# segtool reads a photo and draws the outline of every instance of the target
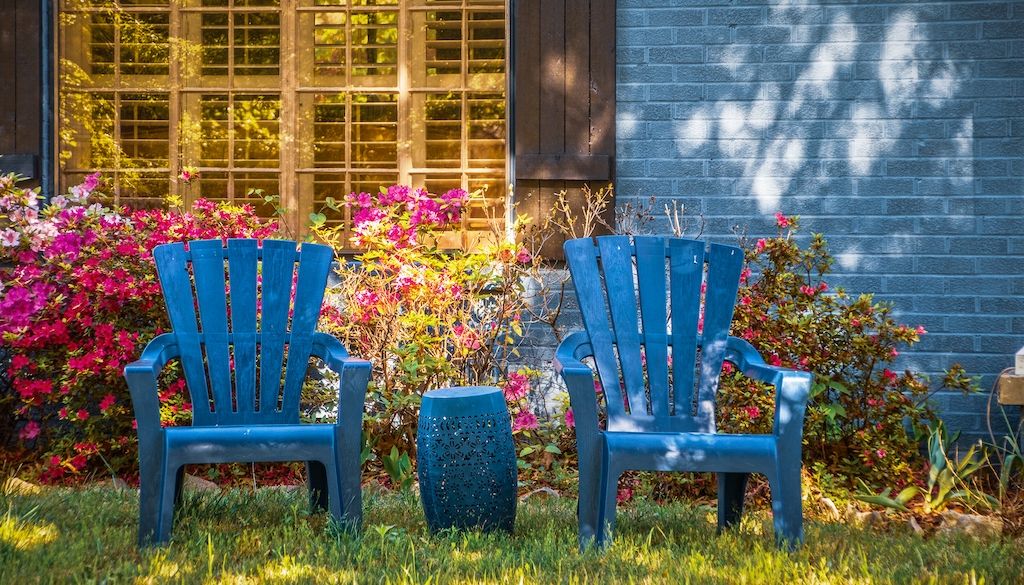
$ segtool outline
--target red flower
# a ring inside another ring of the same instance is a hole
[[[625,503],[630,501],[633,497],[633,490],[628,487],[621,487],[617,492],[616,499],[619,504]]]
[[[112,394],[108,394],[100,401],[99,406],[101,412],[105,412],[115,404],[116,400],[115,396]]]

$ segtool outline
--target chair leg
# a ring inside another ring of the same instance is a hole
[[[586,474],[581,470],[579,476],[579,492],[577,508],[579,545],[581,552],[594,543],[598,533],[598,525],[600,513],[601,493],[600,478],[595,469]]]
[[[777,544],[790,550],[794,550],[803,543],[803,527],[800,470],[800,465],[787,469],[780,465],[780,470],[770,480],[774,528]]]
[[[156,543],[167,543],[171,537],[174,517],[176,493],[179,491],[176,480],[182,467],[178,466],[169,466],[165,464],[162,470],[162,475],[160,479],[160,501],[156,539]]]
[[[326,469],[323,463],[314,460],[306,462],[307,480],[311,508],[315,511],[327,510],[329,502],[329,495]]]
[[[161,494],[161,480],[162,464],[158,461],[152,461],[150,457],[141,457],[140,464],[139,521],[138,546],[142,548],[152,545],[159,544],[158,533],[160,516]]]
[[[616,508],[618,492],[617,488],[620,472],[611,466],[607,452],[603,460],[600,493],[600,508],[598,518],[598,525],[597,544],[599,548],[604,548],[610,545],[613,537],[616,514]]]
[[[718,532],[739,524],[743,512],[745,491],[749,475],[745,473],[721,473],[717,473],[718,486]]]
[[[339,471],[336,461],[328,460],[321,463],[325,470],[328,495],[328,509],[333,519],[338,523],[343,525],[344,521],[341,494],[341,485]]]
[[[361,469],[358,455],[349,457],[344,457],[337,463],[338,476],[340,491],[334,493],[339,493],[342,514],[341,519],[349,530],[357,531],[361,528],[362,516]]]

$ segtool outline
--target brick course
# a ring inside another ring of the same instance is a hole
[[[934,373],[958,361],[987,388],[1024,342],[1024,122],[1024,2],[976,2],[968,0],[920,3],[850,0],[765,2],[618,0],[618,88],[616,180],[618,203],[644,203],[650,198],[686,200],[688,213],[704,216],[704,237],[735,242],[734,226],[744,226],[750,235],[769,233],[774,211],[801,215],[804,233],[823,232],[838,260],[833,283],[892,302],[904,323],[925,325],[932,334],[903,357],[903,365]],[[939,396],[945,414],[968,435],[984,434],[987,394],[975,397]]]

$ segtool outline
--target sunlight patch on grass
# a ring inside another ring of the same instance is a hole
[[[10,509],[0,521],[0,541],[19,551],[27,551],[56,541],[60,533],[54,524],[46,522],[34,522],[30,520],[14,517]]]

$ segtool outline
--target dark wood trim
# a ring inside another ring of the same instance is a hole
[[[586,155],[566,154],[525,154],[517,157],[516,164],[516,170],[517,178],[529,180],[562,180],[585,181],[608,181],[611,177],[611,157],[603,154]]]
[[[38,157],[33,154],[0,154],[0,174],[14,173],[28,179],[33,180],[38,179]]]

